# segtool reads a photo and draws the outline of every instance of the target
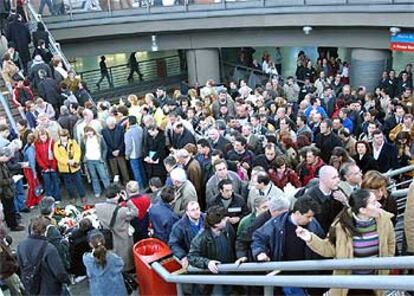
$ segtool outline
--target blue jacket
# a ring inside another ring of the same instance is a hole
[[[253,241],[251,245],[253,257],[256,259],[259,254],[263,252],[267,254],[270,257],[272,261],[279,261],[283,260],[285,243],[285,229],[287,220],[291,212],[281,213],[279,216],[273,218],[267,222],[260,228],[253,233]],[[308,225],[307,229],[320,237],[324,238],[324,231],[316,220],[314,218]],[[306,259],[316,259],[320,258],[317,254],[313,252],[306,246],[305,255]]]
[[[172,250],[175,256],[180,259],[186,257],[190,249],[191,243],[195,235],[193,235],[190,224],[190,221],[187,215],[184,215],[179,221],[174,224],[170,235],[168,244]],[[201,229],[203,229],[204,222],[205,218],[205,214],[202,213],[200,219],[199,223],[201,223]]]
[[[34,176],[36,176],[37,172],[36,171],[36,165],[35,152],[35,148],[33,144],[26,144],[26,145],[23,149],[23,153],[24,161],[29,163],[30,170],[31,168]]]
[[[170,233],[174,224],[179,220],[179,216],[174,212],[172,206],[162,201],[151,206],[149,210],[149,214],[150,222],[152,223],[152,227],[154,231],[154,237],[159,239],[167,243],[169,238]]]
[[[85,253],[83,256],[83,262],[86,268],[87,273],[90,283],[89,287],[90,295],[97,296],[108,296],[113,295],[126,296],[127,292],[124,283],[122,272],[124,264],[121,258],[113,252],[109,251],[106,256],[106,264],[104,268],[97,264],[95,259],[91,252]]]
[[[124,136],[125,146],[125,156],[129,158],[130,159],[137,159],[142,157],[143,149],[142,151],[143,137],[143,129],[137,124],[134,125],[129,127]],[[135,150],[134,148],[135,145]]]

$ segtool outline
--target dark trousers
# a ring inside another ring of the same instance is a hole
[[[8,198],[3,195],[5,194],[1,194],[1,201],[3,206],[3,210],[5,218],[6,223],[9,228],[13,228],[17,226],[18,225],[15,214],[14,209],[14,205],[13,198]]]
[[[65,187],[68,192],[71,199],[76,199],[79,193],[80,198],[84,198],[85,197],[85,193],[82,182],[81,177],[80,171],[78,171],[74,173],[62,173],[62,175],[64,182]]]
[[[125,184],[130,180],[129,178],[129,174],[126,161],[124,157],[123,156],[119,156],[117,157],[111,158],[108,160],[110,169],[112,176],[119,175],[121,174],[124,185]]]

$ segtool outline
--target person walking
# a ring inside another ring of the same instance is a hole
[[[83,255],[83,260],[90,283],[90,294],[95,296],[112,295],[127,296],[127,291],[124,282],[122,274],[124,263],[121,257],[105,248],[105,239],[103,234],[97,230],[92,230],[88,235],[89,244],[92,249],[92,252],[88,252]]]
[[[138,74],[140,82],[141,81],[143,81],[143,75],[140,71],[139,66],[139,64],[136,58],[136,52],[132,52],[134,53],[131,53],[129,58],[128,65],[130,69],[130,72],[128,78],[126,79],[130,82],[134,80],[133,76],[135,71]]]
[[[106,63],[106,58],[105,56],[101,56],[101,60],[99,64],[100,68],[101,77],[100,78],[96,84],[96,85],[99,91],[100,87],[100,83],[106,78],[108,82],[110,88],[114,87],[110,78],[108,69]]]

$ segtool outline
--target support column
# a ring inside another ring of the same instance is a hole
[[[392,65],[392,56],[390,50],[368,49],[352,49],[351,58],[351,71],[350,75],[351,83],[355,88],[361,85],[366,86],[368,91],[374,91],[377,85],[383,71],[388,70],[390,65]]]
[[[203,86],[208,79],[212,79],[216,82],[220,82],[220,72],[219,53],[218,49],[196,49],[192,50],[187,50],[186,53],[187,62],[188,76],[189,85],[193,86],[197,83]]]

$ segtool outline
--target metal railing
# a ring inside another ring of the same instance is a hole
[[[168,8],[169,12],[184,11],[192,11],[202,9],[210,9],[208,10],[223,9],[228,10],[240,8],[282,7],[280,8],[301,7],[311,7],[320,8],[323,13],[323,7],[346,7],[362,5],[370,5],[371,10],[373,5],[386,5],[384,6],[397,5],[412,4],[412,1],[400,1],[390,0],[378,1],[373,4],[371,0],[362,0],[356,1],[340,0],[336,1],[328,0],[298,0],[284,1],[262,0],[193,0],[139,0],[124,2],[109,0],[104,1],[82,0],[64,0],[64,14],[68,15],[70,20],[74,20],[74,15],[88,13],[93,14],[97,17],[104,14],[112,14],[117,11],[135,10],[144,13],[160,13],[160,8]],[[61,18],[62,16],[53,11],[45,15],[54,18]],[[38,11],[40,0],[32,3]]]
[[[170,56],[162,58],[152,59],[139,62],[139,70],[142,75],[143,81],[147,82],[175,76],[183,74],[183,70],[181,68],[180,58],[177,54],[176,56]],[[101,82],[101,87],[98,89],[96,83],[100,80],[101,76],[100,69],[79,72],[80,78],[87,83],[88,87],[91,92],[95,92],[99,90],[103,90],[113,88],[122,87],[130,85],[132,81],[127,79],[131,70],[127,64],[123,64],[107,68],[112,85],[109,84],[106,78]],[[134,82],[138,80],[138,76],[136,72],[134,72],[135,78]]]
[[[264,292],[266,296],[273,295],[273,286],[283,287],[290,286],[305,288],[328,288],[384,290],[414,290],[414,276],[388,276],[372,275],[363,276],[349,275],[343,276],[327,275],[319,276],[315,275],[311,276],[304,275],[296,276],[292,276],[276,275],[272,272],[266,275],[240,275],[236,274],[226,275],[201,275],[183,274],[177,275],[171,273],[164,268],[160,262],[153,262],[151,267],[164,281],[177,284],[177,294],[181,296],[182,292],[181,284],[188,284],[226,285],[261,286],[265,287]],[[294,270],[300,271],[317,270],[336,270],[343,269],[347,270],[368,269],[391,269],[389,268],[401,269],[412,268],[414,261],[414,256],[405,257],[374,258],[354,259],[309,260],[300,261],[257,263],[244,263],[240,265],[230,264],[222,264],[218,265],[219,272],[222,271],[236,273],[243,271],[247,271],[251,272],[277,270],[277,271]]]

